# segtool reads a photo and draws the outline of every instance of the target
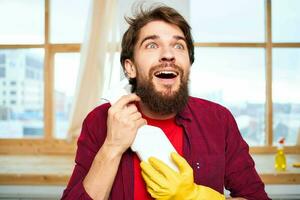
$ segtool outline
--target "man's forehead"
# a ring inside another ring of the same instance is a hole
[[[144,39],[146,37],[154,35],[157,36],[157,37],[153,39],[159,39],[160,37],[167,36],[171,37],[178,36],[185,38],[183,33],[181,29],[176,25],[172,24],[162,21],[153,21],[148,23],[144,26],[143,26],[139,32],[138,39],[140,41]],[[174,39],[176,39],[175,37]]]

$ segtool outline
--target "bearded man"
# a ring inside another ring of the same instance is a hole
[[[231,196],[237,199],[251,199],[262,200],[269,199],[264,190],[264,186],[254,167],[254,163],[249,153],[249,147],[242,138],[232,114],[225,108],[215,103],[189,96],[188,87],[190,68],[194,61],[194,47],[189,25],[183,17],[174,9],[164,6],[160,6],[141,11],[134,18],[127,18],[129,26],[122,39],[121,63],[132,87],[132,93],[121,97],[114,105],[104,104],[91,111],[84,121],[81,134],[78,140],[78,148],[76,156],[76,165],[68,185],[64,192],[62,199],[83,199],[142,200],[146,199],[203,200],[225,199],[223,194],[224,188],[229,190]],[[174,171],[163,162],[155,158],[150,158],[148,162],[141,162],[134,152],[129,149],[134,140],[138,129],[145,124],[156,126],[162,129],[176,150],[171,156],[180,171]]]

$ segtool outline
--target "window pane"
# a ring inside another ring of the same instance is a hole
[[[258,0],[228,0],[224,1],[218,0],[191,0],[190,8],[190,12],[192,32],[196,42],[263,42],[265,38],[264,26],[265,22],[264,1]]]
[[[0,138],[18,138],[42,136],[44,131],[43,113],[44,101],[44,88],[43,69],[44,49],[25,49],[9,50],[1,49],[0,52]]]
[[[90,2],[90,0],[50,0],[50,8],[51,12],[50,19],[50,31],[51,29],[50,37],[51,43],[81,43],[83,40],[84,33],[86,30],[86,23],[88,15],[88,11]]]
[[[272,0],[272,28],[273,34],[272,32],[273,41],[276,42],[300,42],[300,14],[299,10],[300,6],[300,1],[298,0],[290,0],[286,1],[278,0]]]
[[[0,3],[0,44],[23,44],[44,43],[44,0],[1,0]]]
[[[190,87],[191,95],[217,102],[229,108],[233,114],[236,120],[242,135],[249,145],[265,145],[265,134],[264,130],[265,126],[265,68],[264,49],[228,48],[196,48],[195,55],[195,62],[191,68],[191,83]]]
[[[300,49],[293,49],[283,48],[279,49],[273,49],[273,103],[273,127],[274,137],[273,141],[275,145],[280,137],[286,137],[286,144],[295,145],[297,140],[298,134],[300,130],[300,81],[299,77],[300,71]]]
[[[56,53],[55,56],[55,115],[55,138],[66,138],[70,115],[70,111],[74,98],[75,89],[77,80],[80,61],[80,53]]]

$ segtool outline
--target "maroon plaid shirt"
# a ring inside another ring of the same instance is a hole
[[[194,175],[195,183],[210,187],[223,194],[224,187],[231,192],[231,196],[236,197],[243,197],[249,200],[267,200],[269,199],[264,190],[264,186],[254,167],[254,162],[249,153],[249,147],[243,139],[239,131],[236,123],[231,113],[225,108],[217,104],[198,98],[190,97],[187,105],[183,111],[176,116],[176,121],[178,125],[182,126],[184,130],[183,149],[184,156],[194,170]],[[88,171],[96,154],[104,142],[106,135],[106,126],[107,114],[110,104],[105,104],[96,108],[91,112],[87,116],[83,123],[81,134],[78,140],[78,147],[75,161],[76,165],[68,185],[63,194],[62,199],[91,199],[84,189],[82,182]],[[113,185],[110,196],[110,200],[133,200],[134,196],[133,157],[133,153],[129,150],[124,153],[116,176]]]

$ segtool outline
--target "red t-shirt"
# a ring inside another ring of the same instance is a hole
[[[175,118],[173,118],[165,120],[158,120],[149,118],[145,116],[142,117],[147,120],[148,125],[150,125],[158,127],[162,129],[176,150],[181,156],[182,154],[183,140],[183,129],[175,123]],[[150,200],[152,199],[149,193],[147,192],[145,183],[141,175],[140,161],[137,155],[135,153],[134,158],[134,199],[137,200]]]

